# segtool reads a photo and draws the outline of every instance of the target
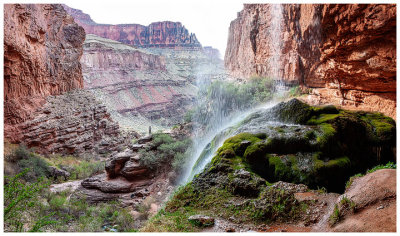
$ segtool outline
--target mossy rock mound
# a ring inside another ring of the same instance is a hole
[[[267,111],[254,113],[229,131],[234,135],[227,139],[201,173],[196,175],[191,182],[180,188],[166,204],[165,208],[149,221],[148,225],[160,228],[165,231],[201,231],[200,227],[194,226],[187,220],[190,216],[200,214],[223,218],[238,224],[249,222],[256,224],[264,224],[270,222],[295,222],[308,213],[308,208],[313,207],[312,202],[298,202],[293,194],[324,187],[331,192],[342,192],[349,177],[381,163],[395,162],[396,125],[393,120],[378,113],[352,112],[341,110],[332,106],[320,107],[312,107],[295,99],[287,103],[283,103]],[[271,125],[270,120],[277,124]]]
[[[391,161],[395,162],[396,126],[394,120],[379,113],[353,112],[338,109],[333,106],[313,107],[294,99],[288,102],[277,105],[268,113],[269,118],[274,116],[276,121],[300,124],[297,128],[283,125],[271,128],[275,132],[257,133],[241,133],[226,140],[206,169],[193,180],[194,186],[203,189],[213,186],[226,187],[233,193],[237,193],[232,186],[237,186],[239,182],[244,184],[244,189],[249,188],[250,196],[255,196],[260,190],[259,178],[269,182],[285,181],[295,183],[303,183],[314,189],[323,187],[333,192],[342,192],[349,177],[357,173],[363,172],[376,165]],[[241,179],[234,174],[240,170],[249,172],[247,179]],[[242,125],[250,124],[253,119],[260,119],[260,113],[252,118],[248,118]]]

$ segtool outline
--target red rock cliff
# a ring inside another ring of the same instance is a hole
[[[90,16],[84,13],[80,10],[74,9],[67,6],[63,5],[65,9],[70,15],[74,17],[76,22],[83,27],[88,34],[94,34],[101,37],[140,47],[150,47],[173,48],[180,47],[201,48],[201,45],[194,34],[189,32],[180,22],[172,22],[168,21],[151,23],[149,26],[145,26],[137,24],[120,24],[116,25],[102,24],[98,24],[92,20]]]
[[[348,109],[379,111],[394,118],[396,114],[396,6],[391,4],[283,4],[278,6],[270,4],[245,4],[243,9],[235,20],[231,22],[227,48],[225,56],[225,65],[232,75],[239,77],[249,77],[253,75],[270,76],[280,78],[289,83],[297,83],[312,89],[309,96],[306,100],[313,104],[322,104],[329,103],[341,106]]]
[[[79,60],[82,54],[82,45],[85,38],[85,33],[83,28],[77,25],[72,17],[68,15],[61,5],[53,4],[4,4],[4,113],[5,137],[13,140],[18,132],[17,125],[29,119],[34,111],[45,103],[45,98],[50,95],[57,95],[74,89],[83,87],[83,80]]]

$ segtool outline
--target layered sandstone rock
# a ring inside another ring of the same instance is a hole
[[[118,152],[113,152],[108,158],[105,165],[105,173],[88,178],[82,181],[81,185],[87,189],[96,189],[104,193],[121,193],[134,192],[150,184],[151,180],[151,171],[140,162],[140,154],[138,153],[138,149],[126,148],[125,150]],[[148,140],[147,143],[152,140]]]
[[[143,117],[149,120],[154,121],[162,119],[165,124],[173,124],[181,120],[186,111],[192,103],[197,89],[192,85],[188,79],[177,74],[173,68],[170,61],[166,62],[166,58],[162,56],[111,40],[88,34],[84,46],[84,53],[81,60],[84,78],[84,87],[92,92],[105,103],[112,114],[114,119],[119,121],[122,126],[127,127],[133,127],[137,130],[141,129],[137,126],[143,126],[146,131],[149,125],[142,125],[138,121]]]
[[[372,111],[379,111],[395,118],[396,64],[396,6],[392,4],[286,4],[279,5],[266,4],[245,4],[243,9],[235,20],[231,23],[225,59],[225,65],[232,75],[239,77],[249,77],[253,75],[271,76],[294,84],[298,83],[313,90],[307,101],[314,104],[332,103],[350,109],[358,109]]]
[[[191,33],[179,22],[173,22],[167,21],[151,23],[149,26],[145,26],[137,24],[122,24],[116,25],[98,24],[91,19],[89,15],[84,13],[80,10],[74,9],[67,6],[63,5],[65,9],[70,15],[74,17],[76,22],[83,27],[88,34],[94,34],[104,38],[107,38],[127,44],[142,47],[150,47],[173,48],[181,47],[196,48],[201,48],[201,45],[197,39],[195,34]]]
[[[21,124],[22,135],[18,138],[29,147],[35,147],[36,151],[42,153],[57,153],[70,154],[93,153],[105,154],[115,150],[119,150],[124,143],[124,138],[120,135],[119,126],[111,120],[110,115],[107,111],[105,106],[98,102],[92,94],[86,91],[76,91],[60,95],[47,97],[45,105],[37,110],[34,114],[34,118]]]
[[[82,46],[85,36],[84,29],[76,24],[73,18],[67,14],[61,5],[53,4],[5,4],[4,9],[4,111],[5,137],[13,141],[19,133],[18,124],[28,120],[34,111],[44,103],[47,96],[60,94],[83,86],[81,67],[79,60],[82,54]]]

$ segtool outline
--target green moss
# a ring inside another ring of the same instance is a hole
[[[247,159],[252,156],[255,156],[255,154],[264,153],[263,150],[265,149],[266,145],[265,143],[256,143],[246,148],[244,155],[244,158]]]
[[[324,165],[329,168],[336,167],[342,168],[350,166],[351,163],[349,158],[347,157],[340,157],[342,158],[332,159],[334,160],[330,160]]]
[[[237,135],[227,139],[225,142],[226,143],[230,143],[237,144],[245,140],[249,141],[252,143],[254,143],[259,141],[262,139],[259,137],[266,137],[266,134],[262,133],[258,134],[253,134],[245,132],[246,133],[241,133]]]
[[[312,140],[316,138],[316,135],[314,131],[312,130],[310,130],[306,132],[305,136],[308,140]]]
[[[384,116],[383,114],[379,113],[361,113],[361,119],[368,123],[368,124],[372,126],[373,131],[378,137],[379,138],[383,138],[388,137],[389,139],[395,130],[395,122],[392,118]]]
[[[268,158],[270,166],[274,169],[274,173],[275,179],[284,180],[290,178],[292,172],[290,166],[289,166],[282,162],[281,157],[277,156],[269,156],[269,158]]]
[[[285,133],[285,130],[283,128],[277,127],[274,129],[279,133]]]
[[[320,124],[325,123],[328,121],[332,120],[341,115],[342,114],[321,114],[318,116],[313,116],[307,123],[307,124],[312,125],[316,125]]]
[[[321,134],[317,136],[317,143],[322,147],[323,147],[328,144],[330,139],[335,135],[336,131],[331,124],[325,123],[323,123],[319,125],[319,128],[321,132]]]

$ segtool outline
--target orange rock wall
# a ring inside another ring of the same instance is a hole
[[[233,76],[249,78],[253,75],[268,76],[274,75],[288,83],[299,84],[306,88],[311,88],[310,95],[305,100],[314,105],[319,104],[332,104],[339,105],[347,109],[374,111],[379,111],[394,118],[396,117],[396,6],[392,4],[282,4],[278,16],[272,4],[245,4],[243,9],[235,20],[231,22],[227,48],[225,56],[225,66]],[[272,46],[276,44],[274,40],[278,39],[280,47],[278,60]],[[271,32],[275,27],[276,19],[280,19],[280,32]],[[271,37],[271,33],[277,34],[276,38]]]

